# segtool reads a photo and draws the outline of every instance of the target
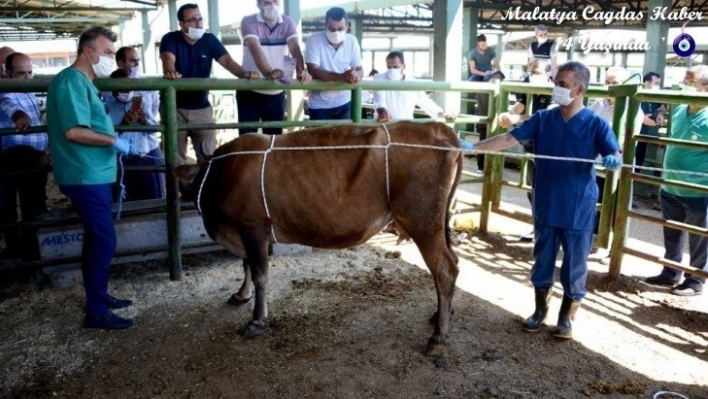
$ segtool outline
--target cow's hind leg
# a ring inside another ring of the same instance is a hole
[[[255,303],[252,320],[248,324],[245,329],[245,336],[251,336],[259,335],[264,332],[266,320],[268,316],[266,297],[267,297],[268,267],[268,240],[266,236],[259,233],[248,232],[240,234],[246,250],[253,283],[255,290]]]
[[[438,299],[438,307],[435,314],[434,331],[425,350],[425,354],[432,356],[442,355],[446,350],[446,336],[449,330],[450,321],[453,312],[452,305],[456,279],[459,272],[457,265],[457,258],[447,245],[444,230],[442,229],[433,237],[426,237],[422,239],[413,237],[433,277]]]
[[[236,306],[240,306],[249,302],[252,296],[253,288],[254,288],[252,278],[251,271],[248,260],[247,258],[243,260],[244,278],[243,282],[238,292],[231,295],[227,302],[230,305]]]

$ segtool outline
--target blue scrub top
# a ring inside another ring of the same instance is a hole
[[[535,221],[548,226],[577,230],[592,230],[594,226],[595,208],[598,196],[598,189],[595,179],[595,169],[592,163],[555,160],[537,159],[535,168],[533,208]],[[600,155],[605,156],[621,150],[612,129],[606,121],[585,107],[568,121],[564,121],[559,107],[549,110],[541,110],[520,126],[510,133],[519,142],[533,140],[535,146],[534,153],[540,155],[580,158],[594,160]]]

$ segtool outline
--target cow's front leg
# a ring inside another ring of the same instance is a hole
[[[267,305],[268,260],[268,240],[266,236],[255,233],[248,232],[241,235],[247,254],[249,264],[253,283],[255,290],[255,303],[252,320],[248,324],[245,329],[245,336],[251,336],[259,335],[264,332],[266,320],[268,316]]]
[[[232,294],[232,296],[228,299],[227,303],[231,305],[238,306],[245,304],[249,302],[252,296],[253,288],[253,284],[251,271],[247,257],[243,261],[244,279],[242,284],[240,288],[237,293]]]

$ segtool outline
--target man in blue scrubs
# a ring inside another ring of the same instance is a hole
[[[569,339],[572,335],[571,321],[586,294],[587,260],[592,244],[592,236],[598,192],[593,164],[584,162],[542,159],[536,159],[536,176],[533,189],[533,212],[535,220],[535,242],[534,253],[535,263],[531,272],[531,281],[534,286],[536,307],[535,313],[523,322],[523,329],[532,332],[539,331],[547,314],[554,278],[556,256],[561,246],[564,253],[561,268],[561,281],[564,292],[557,325],[551,332],[555,337]],[[561,106],[548,110],[541,110],[513,131],[479,142],[474,148],[479,150],[498,151],[530,139],[535,143],[534,153],[538,155],[579,158],[594,160],[599,155],[603,156],[603,166],[610,170],[621,168],[620,147],[611,128],[605,120],[583,106],[583,97],[589,84],[590,73],[586,66],[576,61],[570,61],[559,67],[554,82],[553,101]]]

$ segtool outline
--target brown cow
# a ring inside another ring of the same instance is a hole
[[[209,164],[178,167],[176,173],[182,180],[194,177],[192,194],[197,196],[205,227],[210,237],[237,256],[248,259],[244,262],[245,277],[242,287],[228,302],[235,304],[248,302],[255,284],[256,301],[252,319],[245,329],[247,335],[263,334],[267,311],[268,250],[270,242],[297,243],[320,248],[344,248],[363,244],[391,221],[416,243],[433,277],[438,297],[438,308],[433,318],[435,329],[426,349],[426,354],[435,355],[445,352],[445,339],[452,312],[452,300],[458,271],[457,258],[452,249],[449,237],[449,208],[461,173],[463,160],[456,133],[443,123],[398,122],[387,126],[392,144],[388,150],[382,148],[314,149],[314,147],[351,146],[385,146],[389,140],[383,125],[371,126],[354,125],[308,129],[275,137],[272,151],[264,156],[271,144],[271,136],[256,134],[243,135],[217,149]],[[387,171],[390,187],[387,194]]]

